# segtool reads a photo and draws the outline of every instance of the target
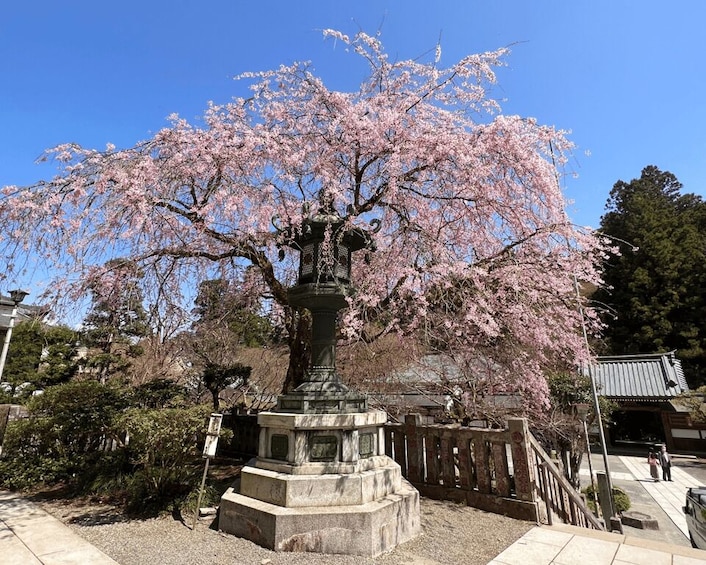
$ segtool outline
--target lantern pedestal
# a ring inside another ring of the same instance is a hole
[[[288,293],[290,305],[308,309],[312,316],[312,363],[306,374],[306,380],[292,392],[279,397],[277,403],[277,412],[304,413],[342,413],[363,412],[367,411],[367,400],[365,396],[351,390],[341,382],[335,369],[336,323],[338,311],[347,306],[345,287],[335,282],[301,284],[290,289]]]
[[[402,477],[399,465],[384,454],[384,424],[388,416],[381,410],[345,414],[300,414],[273,412],[259,414],[258,419],[261,429],[258,456],[242,469],[240,482],[223,494],[219,512],[219,529],[250,540],[275,551],[306,551],[374,556],[416,536],[420,532],[419,493]]]

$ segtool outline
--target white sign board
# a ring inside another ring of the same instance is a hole
[[[203,452],[203,457],[211,458],[215,457],[222,420],[222,414],[212,413],[210,419],[207,434],[205,440]]]

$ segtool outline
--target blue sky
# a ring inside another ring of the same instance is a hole
[[[706,5],[702,0],[653,1],[595,0],[355,0],[290,0],[247,2],[239,0],[123,0],[109,4],[79,0],[8,0],[0,13],[0,184],[28,184],[52,175],[53,168],[33,164],[44,149],[66,141],[101,149],[109,142],[121,147],[132,146],[166,125],[165,117],[174,112],[191,121],[197,120],[210,100],[220,103],[246,92],[232,77],[242,72],[267,69],[296,60],[309,60],[330,88],[353,91],[357,84],[353,58],[320,33],[330,27],[352,35],[359,29],[372,34],[379,30],[387,51],[397,58],[416,58],[442,42],[442,63],[450,64],[467,54],[511,46],[507,67],[499,71],[494,95],[504,99],[503,112],[536,118],[541,123],[572,131],[570,138],[577,145],[571,167],[579,176],[565,180],[570,215],[576,223],[597,227],[610,189],[617,180],[632,180],[649,164],[673,172],[684,185],[683,191],[706,195],[706,48],[702,39]]]

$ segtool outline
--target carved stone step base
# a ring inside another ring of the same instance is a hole
[[[339,506],[359,505],[377,500],[397,491],[400,487],[402,479],[400,465],[388,458],[379,458],[386,460],[386,465],[358,473],[345,474],[304,475],[284,473],[255,467],[248,465],[243,468],[241,473],[240,494],[276,505],[288,507]]]
[[[419,493],[403,478],[397,491],[372,502],[357,505],[341,506],[321,506],[288,508],[241,495],[232,488],[222,496],[219,513],[219,530],[244,538],[269,549],[277,551],[301,551],[374,557],[416,536],[420,531]]]

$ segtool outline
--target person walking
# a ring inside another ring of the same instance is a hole
[[[658,457],[662,470],[662,479],[666,481],[672,481],[671,474],[671,455],[667,451],[666,445],[662,444],[661,449]]]
[[[658,468],[659,464],[659,460],[656,453],[651,450],[648,455],[648,462],[650,469],[650,474],[652,478],[655,482],[659,482],[659,473]]]

